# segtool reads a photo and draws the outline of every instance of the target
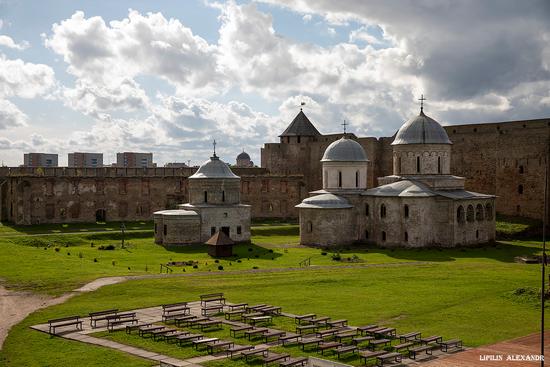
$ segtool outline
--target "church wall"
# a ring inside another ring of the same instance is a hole
[[[450,163],[451,145],[427,144],[414,144],[412,145],[398,145],[393,147],[393,174],[413,175],[416,174],[450,174]]]
[[[364,162],[363,167],[358,168],[358,163],[340,162],[325,162],[323,165],[323,188],[329,188],[336,189],[340,187],[345,189],[348,188],[366,188],[367,180],[367,162]],[[340,173],[341,175],[341,187],[340,184]],[[357,173],[358,177],[356,178]]]
[[[159,232],[162,239],[162,244],[166,245],[171,244],[186,244],[201,243],[200,231],[201,225],[199,217],[173,216],[167,215],[162,218],[162,225],[157,222],[156,231],[158,234]]]
[[[201,219],[200,242],[206,242],[216,231],[220,231],[222,227],[230,227],[229,237],[233,240],[237,242],[250,240],[250,206],[241,205],[243,206],[223,207],[201,207],[196,210],[200,213]],[[240,227],[240,233],[238,233],[238,227]]]
[[[308,245],[339,246],[353,243],[356,239],[355,235],[356,229],[354,218],[354,209],[302,209],[300,211],[300,238],[301,244]]]
[[[494,199],[480,199],[478,200],[463,200],[455,201],[453,206],[454,212],[453,220],[454,238],[453,243],[457,246],[463,246],[479,244],[491,242],[495,241],[495,226]],[[459,207],[463,208],[463,215],[459,215]]]
[[[240,180],[236,179],[215,179],[211,178],[205,179],[192,178],[188,180],[189,194],[189,202],[192,204],[202,204],[206,203],[211,204],[237,204],[241,201],[240,194]]]

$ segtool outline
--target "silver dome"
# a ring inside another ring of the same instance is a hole
[[[238,155],[237,158],[237,159],[244,160],[250,160],[250,158],[249,154],[243,151],[243,152]]]
[[[297,208],[316,208],[333,209],[337,209],[352,208],[353,206],[349,204],[347,200],[343,198],[330,193],[318,195],[304,199],[301,204],[296,205]]]
[[[426,115],[422,112],[417,116],[408,120],[398,131],[392,145],[419,144],[452,144],[444,128],[435,120]]]
[[[359,143],[354,140],[344,137],[330,144],[325,151],[323,156],[321,162],[339,161],[343,162],[356,161],[368,161],[368,159],[364,149]]]
[[[200,166],[198,170],[191,176],[188,178],[193,179],[213,178],[236,179],[240,179],[231,170],[228,164],[222,161],[215,155]]]

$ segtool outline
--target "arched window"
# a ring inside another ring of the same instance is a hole
[[[369,231],[367,230],[365,230],[365,239],[368,239],[369,237]]]
[[[384,231],[382,231],[382,241],[386,241],[386,232]]]
[[[441,171],[441,158],[442,157],[438,156],[438,172],[440,175]]]
[[[416,172],[419,173],[420,173],[420,156],[417,156],[416,159]]]
[[[297,138],[297,143],[301,143],[301,138],[299,135]]]
[[[225,202],[225,191],[222,191],[222,202]]]
[[[401,173],[402,169],[402,161],[401,156],[399,156],[398,161],[398,173]]]
[[[404,205],[404,217],[407,218],[409,217],[409,207],[408,205]]]
[[[366,203],[365,206],[365,216],[367,216],[367,218],[370,214],[370,208],[368,203]]]
[[[524,168],[521,164],[519,167],[519,173],[522,174],[524,173]]]
[[[342,186],[342,173],[340,170],[338,173],[338,187],[341,188]]]
[[[163,233],[165,237],[167,234],[167,225],[164,225],[163,229]]]
[[[204,191],[204,202],[207,203],[208,201],[208,195],[207,191]]]
[[[382,204],[380,207],[380,216],[381,218],[385,218],[386,216],[386,208],[385,204]]]
[[[457,222],[460,223],[464,223],[465,219],[465,214],[463,206],[459,206],[457,209]]]
[[[476,230],[476,239],[480,238],[479,237],[479,230]]]
[[[408,232],[404,232],[404,241],[407,242],[408,242]]]
[[[523,194],[523,185],[519,185],[518,188],[518,194]]]
[[[310,234],[312,231],[312,223],[313,222],[309,221],[307,223],[307,230]]]
[[[474,209],[473,205],[468,205],[467,210],[467,214],[466,218],[468,222],[473,222],[474,220]]]
[[[484,218],[484,210],[482,205],[481,204],[477,204],[476,207],[476,220],[478,221],[482,221]]]
[[[486,220],[492,220],[493,218],[493,208],[491,203],[487,203],[485,207],[485,216]]]
[[[359,171],[356,171],[355,178],[355,185],[357,189],[359,186]]]

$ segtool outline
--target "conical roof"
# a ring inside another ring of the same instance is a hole
[[[214,246],[233,245],[234,243],[225,233],[221,231],[217,231],[209,240],[205,242],[206,244]]]
[[[319,132],[306,116],[302,110],[301,110],[284,132],[279,137],[290,136],[317,136],[321,135]]]

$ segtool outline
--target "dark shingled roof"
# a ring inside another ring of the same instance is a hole
[[[218,231],[207,241],[206,240],[206,244],[214,246],[216,246],[233,245],[234,243],[224,232]]]
[[[290,136],[317,136],[321,135],[319,132],[303,112],[301,109],[298,114],[284,132],[279,137]]]

